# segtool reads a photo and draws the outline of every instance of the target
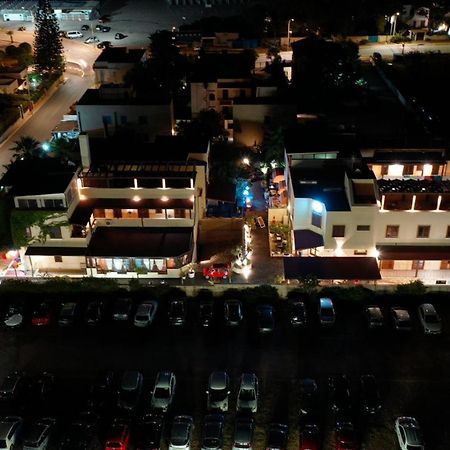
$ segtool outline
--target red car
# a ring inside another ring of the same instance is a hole
[[[46,326],[50,324],[52,319],[52,313],[50,305],[45,302],[41,302],[33,311],[31,322],[35,326]]]
[[[128,424],[122,421],[116,419],[113,423],[111,427],[108,432],[106,441],[105,446],[105,450],[127,450],[129,444],[130,434],[130,429]]]
[[[214,264],[211,266],[205,267],[203,270],[203,274],[206,279],[228,279],[231,275],[231,270],[229,265],[227,264]]]
[[[300,435],[300,450],[319,450],[320,446],[320,436],[318,427],[314,424],[305,424]]]
[[[336,450],[359,450],[359,446],[357,442],[357,438],[355,430],[353,424],[347,422],[342,423],[338,423],[336,427],[335,438],[335,445]]]

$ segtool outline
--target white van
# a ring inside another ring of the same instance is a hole
[[[83,37],[83,33],[82,33],[79,31],[67,31],[65,34],[66,37],[70,39],[79,38]]]

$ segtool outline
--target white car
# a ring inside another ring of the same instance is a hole
[[[146,327],[152,324],[157,310],[158,305],[156,301],[144,301],[138,305],[136,313],[134,317],[134,325],[137,327]]]
[[[23,421],[22,418],[14,416],[10,416],[0,419],[0,436],[1,448],[4,450],[10,450],[17,446],[17,442],[23,425]]]
[[[236,405],[237,411],[256,413],[257,411],[259,391],[258,384],[258,379],[254,373],[245,373],[241,375],[240,384]]]
[[[173,421],[170,433],[169,442],[168,446],[169,450],[190,450],[192,441],[192,437],[194,426],[194,422],[192,416],[176,416]]]
[[[412,326],[411,319],[409,313],[407,309],[400,307],[392,307],[391,310],[392,317],[395,329],[398,331],[412,331]]]
[[[425,304],[421,304],[418,309],[419,317],[422,326],[424,330],[425,334],[442,334],[442,324],[441,319],[436,310],[432,304],[427,303]]]
[[[397,437],[400,449],[403,450],[424,450],[425,448],[424,444],[421,430],[417,420],[412,417],[398,417],[395,421],[395,430]]]
[[[222,371],[216,371],[211,374],[209,378],[208,387],[206,391],[207,397],[207,406],[208,410],[219,410],[223,412],[227,412],[228,408],[230,389],[229,377],[227,373]]]
[[[174,373],[169,371],[160,371],[157,375],[153,391],[152,390],[151,407],[154,409],[159,410],[163,412],[167,412],[173,401],[174,396],[176,387],[176,378]]]
[[[20,326],[23,322],[23,312],[21,307],[19,306],[14,305],[10,305],[7,311],[4,319],[4,323],[6,327],[10,328],[14,328]]]

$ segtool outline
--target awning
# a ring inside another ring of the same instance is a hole
[[[310,230],[294,230],[295,246],[296,250],[300,250],[313,248],[320,247],[324,245],[323,236]]]
[[[372,257],[284,257],[284,274],[286,279],[296,279],[312,275],[316,276],[318,279],[329,280],[376,280],[381,278],[376,258]]]
[[[25,255],[31,256],[35,255],[46,256],[84,256],[86,253],[86,247],[64,247],[48,246],[44,247],[36,246],[29,246],[26,251]]]
[[[160,209],[193,209],[193,202],[189,199],[170,199],[164,202],[160,199],[143,199],[138,202],[131,199],[91,199],[80,201],[73,212],[69,220],[71,224],[85,225],[88,221],[94,209]]]
[[[413,246],[391,245],[379,245],[377,248],[380,260],[450,260],[450,246]]]
[[[187,253],[191,250],[192,240],[192,228],[186,227],[161,228],[156,227],[97,227],[93,234],[88,247],[87,255],[99,257],[176,257]]]

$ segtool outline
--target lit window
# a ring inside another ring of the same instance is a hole
[[[385,237],[388,238],[398,238],[399,234],[399,226],[397,225],[388,225],[386,228],[386,232]]]

